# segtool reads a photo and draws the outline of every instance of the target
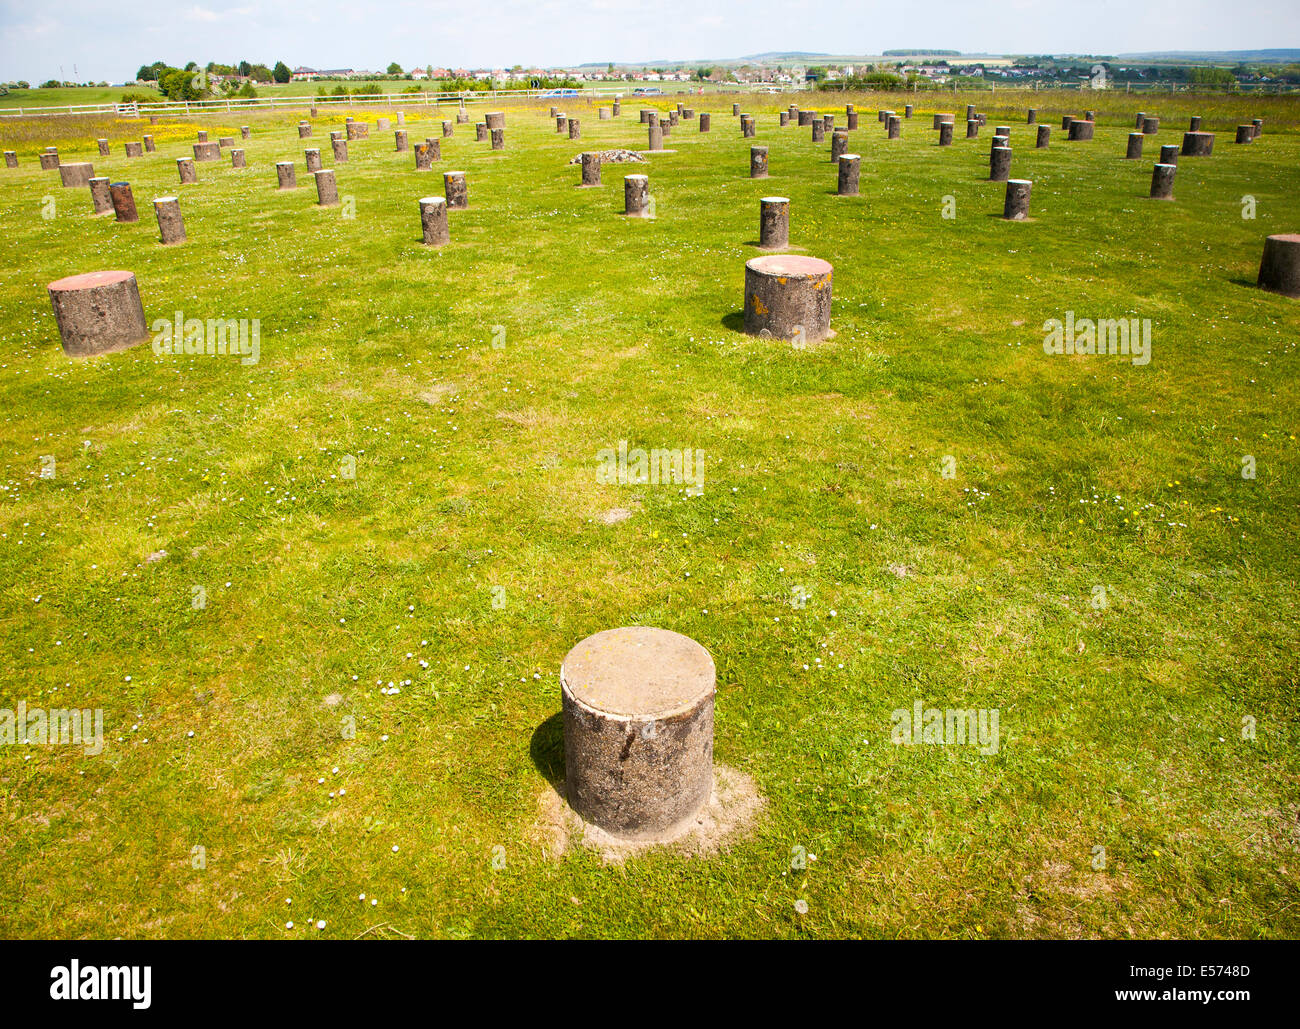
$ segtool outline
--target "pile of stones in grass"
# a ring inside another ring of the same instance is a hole
[[[597,152],[601,163],[645,163],[646,159],[635,151],[624,149],[611,149]],[[579,164],[582,160],[582,154],[578,154],[570,160],[568,164]]]

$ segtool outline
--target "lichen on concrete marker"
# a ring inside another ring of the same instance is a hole
[[[449,210],[462,210],[468,208],[468,189],[465,171],[450,171],[444,173],[444,192]]]
[[[751,335],[761,335],[800,342],[817,341],[829,335],[833,277],[833,269],[829,262],[811,257],[782,255],[751,258],[745,264],[744,331]]]

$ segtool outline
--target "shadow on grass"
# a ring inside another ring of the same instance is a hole
[[[744,317],[743,310],[730,313],[726,315],[721,319],[721,323],[724,327],[733,331],[740,332],[744,332]]]
[[[558,712],[539,724],[532,737],[530,745],[530,756],[537,769],[557,791],[562,793],[565,775],[563,728],[563,714]]]

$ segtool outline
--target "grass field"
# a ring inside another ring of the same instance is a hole
[[[494,936],[1275,937],[1299,934],[1297,342],[1300,304],[1253,286],[1265,235],[1300,230],[1300,105],[1294,99],[1038,98],[1053,145],[1033,150],[1022,99],[997,93],[981,138],[937,148],[929,114],[966,101],[922,97],[900,143],[886,142],[870,97],[860,97],[861,197],[837,198],[828,147],[775,120],[786,97],[756,105],[758,138],[744,140],[727,104],[715,106],[710,135],[683,122],[647,165],[605,165],[603,188],[577,190],[579,150],[646,144],[633,100],[610,122],[582,103],[582,142],[559,138],[544,108],[507,107],[507,151],[494,154],[462,124],[429,175],[376,130],[333,166],[327,137],[345,112],[321,112],[312,141],[336,170],[343,208],[318,209],[291,113],[160,123],[158,153],[129,162],[120,143],[151,129],[139,122],[44,120],[0,125],[21,166],[0,172],[0,372],[5,408],[0,425],[0,706],[103,708],[105,747],[0,746],[0,935],[69,937]],[[715,760],[751,776],[767,803],[757,823],[708,859],[661,849],[614,864],[578,844],[557,855],[540,812],[561,764],[558,663],[588,633],[623,624],[661,625],[700,640],[718,664]],[[109,267],[135,271],[148,318],[259,319],[261,357],[157,356],[149,346],[79,362],[63,356],[45,285],[60,276]],[[759,197],[790,197],[792,249],[834,264],[833,340],[801,348],[740,333],[744,262],[755,255]],[[702,497],[675,486],[599,485],[596,454],[623,441],[636,448],[700,448],[708,456]],[[891,743],[891,713],[916,703],[1000,712],[997,750]],[[1044,323],[1067,317],[1150,319],[1152,360],[1044,354]],[[47,143],[133,185],[140,224],[93,218],[85,189],[62,189],[34,156]],[[1180,141],[1187,113],[1203,106],[1215,156],[1181,160],[1172,204],[1146,199],[1157,144]],[[989,138],[995,123],[1012,125],[1013,175],[1034,180],[1030,223],[1001,221],[1003,185],[986,181]],[[247,170],[199,163],[197,186],[178,187],[175,163],[201,128],[235,134],[250,123]],[[467,171],[471,209],[451,214],[451,245],[423,248],[417,205],[451,168]],[[190,242],[160,247],[150,199],[179,194]],[[655,218],[621,218],[623,173],[649,172]],[[1066,143],[1056,107],[1100,109],[1095,141]],[[1133,111],[1163,116],[1142,161],[1122,160]],[[748,179],[749,143],[770,146],[771,179]],[[1234,147],[1230,126],[1263,116],[1262,139]],[[300,189],[276,192],[275,161],[296,160]],[[436,129],[411,110],[411,143]],[[96,136],[113,139],[113,157],[93,157]]]

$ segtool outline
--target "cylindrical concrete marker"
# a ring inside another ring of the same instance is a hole
[[[197,184],[196,166],[192,158],[187,157],[177,158],[177,164],[179,180],[181,184]],[[292,168],[291,162],[289,167]]]
[[[939,136],[938,145],[942,147],[951,146],[953,142],[954,123],[946,121],[939,124]]]
[[[348,144],[346,139],[332,139],[331,144],[334,163],[343,163],[348,161]]]
[[[409,152],[409,138],[406,130],[401,130],[395,130],[394,134],[395,144],[395,152]]]
[[[599,152],[584,152],[581,156],[581,186],[586,187],[601,186],[601,157]]]
[[[995,147],[991,152],[989,181],[1008,181],[1012,154],[1010,147]]]
[[[626,627],[598,633],[577,644],[562,661],[561,676],[567,802],[580,817],[611,834],[627,840],[667,841],[690,829],[712,792],[713,713],[716,673],[712,658],[700,644],[676,632],[648,627]]]
[[[625,190],[624,194],[625,204],[624,214],[631,217],[645,218],[649,216],[649,197],[648,176],[643,174],[631,174],[624,177]]]
[[[503,150],[505,145],[504,142],[504,128],[499,127],[490,129],[490,150]]]
[[[841,155],[838,162],[838,175],[837,194],[841,196],[855,196],[859,194],[860,155],[847,153]]]
[[[760,199],[760,222],[759,247],[766,250],[783,249],[787,247],[789,242],[789,198],[772,196]]]
[[[1258,286],[1269,291],[1292,297],[1300,297],[1300,234],[1279,234],[1267,236],[1257,281]]]
[[[832,266],[824,260],[808,257],[782,255],[751,258],[746,264],[744,310],[744,331],[751,335],[761,335],[802,342],[823,339],[829,334],[832,291]]]
[[[73,275],[51,283],[47,286],[65,355],[81,357],[126,349],[150,339],[135,275],[129,271],[113,270]]]
[[[831,162],[837,164],[841,155],[847,152],[848,148],[849,134],[847,129],[837,129],[832,132],[830,152],[830,158]]]
[[[1007,182],[1004,206],[1003,218],[1007,220],[1024,220],[1028,217],[1028,213],[1032,181],[1021,179],[1009,179]]]
[[[1180,148],[1177,144],[1166,144],[1160,146],[1159,163],[1164,164],[1177,165]]]
[[[1173,186],[1176,169],[1176,165],[1156,164],[1153,169],[1153,173],[1150,192],[1150,198],[1173,200]]]
[[[1130,160],[1139,159],[1142,155],[1143,149],[1143,145],[1145,137],[1142,132],[1129,132],[1125,159]]]
[[[88,186],[90,180],[94,175],[93,165],[88,162],[67,162],[58,165],[62,187],[79,187]]]
[[[245,150],[241,148],[231,148],[231,164],[232,168],[246,168],[246,163]]]
[[[756,179],[768,177],[768,147],[755,145],[750,147],[750,177]]]
[[[318,193],[317,206],[335,206],[340,203],[334,169],[324,169],[313,173]]]
[[[448,210],[463,210],[468,209],[468,190],[466,173],[462,171],[450,171],[444,173],[444,194],[446,198]]]
[[[439,246],[449,243],[450,239],[446,199],[434,196],[419,199],[419,205],[424,245]]]
[[[154,207],[159,227],[160,240],[163,244],[168,245],[184,242],[187,238],[178,198],[174,197],[161,197],[154,200]]]
[[[1248,124],[1237,125],[1236,132],[1235,143],[1240,144],[1247,144],[1253,142],[1254,138],[1253,126]]]
[[[706,133],[710,131],[711,123],[711,115],[707,112],[701,112],[699,119],[699,131],[702,133]]]
[[[131,187],[129,183],[123,181],[110,184],[110,194],[115,214],[115,221],[125,223],[135,223],[139,221],[138,214]]]
[[[89,181],[89,188],[92,200],[94,213],[96,216],[114,212],[110,187],[110,180],[107,176],[92,177]]]
[[[1037,128],[1036,141],[1036,148],[1049,148],[1051,128],[1048,124],[1039,124]]]
[[[278,183],[278,189],[283,190],[292,189],[296,188],[296,173],[294,164],[290,161],[281,161],[276,164]]]
[[[1182,151],[1182,156],[1210,156],[1213,150],[1214,133],[1194,131],[1185,133],[1183,138]]]

